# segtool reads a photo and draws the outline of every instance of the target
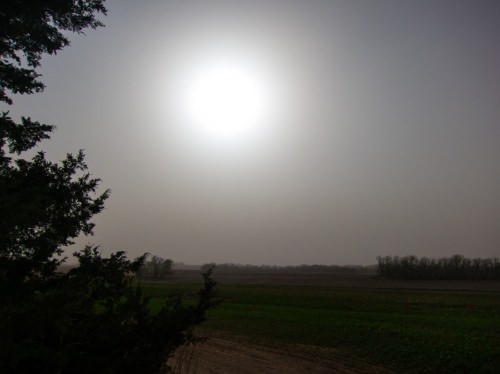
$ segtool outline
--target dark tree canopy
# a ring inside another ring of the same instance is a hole
[[[166,358],[179,346],[194,339],[190,328],[203,321],[206,309],[212,307],[215,285],[208,270],[204,275],[204,288],[200,290],[197,304],[186,307],[178,296],[168,300],[158,312],[152,312],[133,275],[144,265],[146,254],[132,261],[122,252],[115,252],[105,259],[98,247],[90,246],[75,254],[80,264],[66,274],[58,273],[56,268],[66,260],[61,257],[65,247],[81,234],[91,235],[94,227],[91,219],[103,209],[110,190],[98,192],[100,179],[90,177],[82,150],[57,163],[47,160],[43,152],[36,153],[30,160],[21,155],[49,137],[55,127],[22,117],[18,124],[5,110],[0,115],[0,373],[156,373],[165,366]],[[84,29],[102,26],[97,16],[106,13],[103,0],[11,0],[0,2],[0,103],[11,106],[12,100],[8,93],[30,94],[44,89],[36,70],[43,54],[53,54],[69,44],[67,32],[81,33]]]
[[[96,28],[104,25],[98,18],[99,13],[105,15],[107,11],[104,5],[104,0],[10,0],[2,2],[0,14],[0,100],[12,104],[12,99],[6,95],[6,89],[14,93],[27,94],[43,91],[44,85],[37,79],[40,75],[35,70],[39,65],[43,54],[54,54],[64,47],[69,45],[69,40],[63,32],[67,31],[81,33],[87,28]]]
[[[142,278],[164,279],[171,274],[174,263],[171,259],[165,259],[155,255],[154,254],[151,258],[144,262],[143,267],[142,265],[137,274],[137,275]]]
[[[104,208],[104,202],[109,195],[109,190],[96,197],[99,179],[91,178],[84,160],[84,155],[81,150],[75,155],[70,154],[59,165],[46,160],[43,152],[39,152],[31,161],[19,157],[22,153],[31,149],[41,141],[49,138],[55,126],[39,123],[23,116],[18,124],[4,111],[0,116],[0,277],[4,282],[5,293],[28,276],[32,277],[49,276],[62,261],[53,257],[62,254],[62,247],[70,244],[80,233],[91,234],[94,225],[89,220]],[[6,92],[28,94],[43,90],[43,85],[38,79],[40,75],[36,71],[44,54],[54,54],[70,43],[65,32],[81,33],[84,29],[102,26],[98,14],[106,14],[103,0],[12,0],[2,2],[0,6],[0,100],[10,105],[13,101]]]
[[[104,208],[104,202],[109,194],[109,190],[94,198],[99,180],[91,178],[84,160],[84,155],[81,150],[76,156],[70,155],[59,164],[47,161],[41,151],[30,161],[19,159],[12,165],[5,165],[1,168],[0,183],[0,273],[12,288],[12,282],[21,282],[28,276],[49,276],[62,261],[53,257],[62,254],[62,247],[73,244],[72,240],[80,234],[91,234],[94,226],[90,219]],[[78,172],[83,173],[75,177]]]
[[[378,272],[381,276],[393,279],[493,279],[500,279],[500,260],[497,258],[467,258],[458,254],[450,257],[433,258],[410,256],[398,257],[400,256],[378,256]]]

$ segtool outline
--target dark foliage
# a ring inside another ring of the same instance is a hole
[[[164,279],[172,273],[172,269],[174,262],[170,259],[165,259],[154,255],[141,266],[136,275],[140,278],[150,278],[158,280]]]
[[[211,271],[204,274],[205,286],[200,292],[198,304],[186,307],[178,297],[165,301],[165,307],[153,314],[132,275],[144,265],[146,255],[130,262],[123,251],[104,258],[97,247],[90,246],[75,254],[80,265],[66,274],[57,273],[57,267],[64,262],[63,249],[81,234],[92,234],[94,225],[90,220],[103,209],[110,190],[98,193],[100,179],[92,178],[84,161],[84,153],[70,154],[59,163],[49,162],[41,151],[30,159],[23,158],[22,153],[31,149],[41,141],[48,138],[54,127],[24,117],[17,123],[4,111],[0,117],[0,373],[156,373],[165,367],[166,358],[180,345],[195,340],[190,332],[191,327],[203,321],[206,310],[213,306],[215,284],[210,277]],[[44,89],[36,70],[44,53],[53,54],[69,44],[64,31],[81,33],[84,29],[102,26],[96,15],[107,13],[102,0],[13,0],[0,2],[0,100],[9,105],[13,102],[6,92],[28,94]]]
[[[54,127],[23,117],[18,124],[4,111],[0,119],[0,301],[7,304],[23,297],[30,297],[34,289],[54,276],[56,268],[61,262],[62,247],[73,243],[73,239],[82,233],[92,234],[93,224],[90,219],[102,210],[109,191],[96,195],[100,179],[90,178],[82,150],[75,155],[69,154],[59,165],[46,160],[43,152],[39,152],[30,161],[20,157],[22,153],[29,150],[42,140],[49,138]],[[63,32],[68,31],[80,32],[87,27],[95,28],[101,24],[95,17],[95,13],[105,13],[102,1],[17,1],[1,2],[0,16],[0,100],[12,104],[12,99],[6,95],[7,89],[13,93],[32,93],[44,88],[35,78],[39,76],[35,71],[44,53],[54,54],[69,43]],[[22,67],[23,61],[28,69]]]
[[[62,260],[56,256],[62,255],[62,247],[70,244],[80,233],[91,234],[94,226],[90,219],[102,210],[109,191],[96,196],[99,180],[91,177],[87,170],[82,150],[75,155],[69,154],[59,165],[46,160],[43,152],[39,152],[30,161],[20,157],[22,153],[29,150],[42,140],[49,138],[54,126],[39,123],[23,116],[18,124],[4,111],[0,118],[0,301],[9,302],[16,298],[21,298],[33,291],[34,283],[42,283],[54,276],[55,270]],[[95,15],[106,12],[102,1],[61,1],[57,0],[31,1],[14,0],[0,3],[0,100],[11,105],[12,101],[6,92],[28,94],[42,90],[44,86],[36,79],[39,75],[35,70],[39,65],[43,53],[53,54],[70,43],[63,32],[68,31],[80,33],[86,28],[95,28],[102,25]]]
[[[308,265],[286,266],[258,265],[224,263],[222,264],[206,264],[202,266],[202,270],[204,269],[215,268],[218,273],[243,274],[241,273],[275,274],[352,274],[369,273],[373,271],[371,267],[361,266],[319,265]]]
[[[1,309],[0,329],[2,333],[0,340],[0,372],[25,373],[155,373],[165,368],[166,358],[180,345],[195,341],[190,328],[204,320],[205,311],[212,306],[215,284],[210,277],[210,272],[205,274],[205,286],[200,292],[198,304],[186,308],[178,297],[171,297],[159,313],[151,313],[148,304],[149,299],[143,295],[131,276],[143,263],[145,256],[132,261],[128,260],[123,252],[114,253],[108,258],[102,258],[98,248],[89,246],[77,254],[80,265],[67,273],[56,276],[42,289],[37,289],[31,296]]]
[[[434,258],[430,259],[426,257],[418,258],[414,256],[407,256],[403,257],[395,256],[378,256],[378,272],[381,276],[394,279],[500,279],[500,262],[498,258],[476,258],[470,259],[460,255],[453,255],[455,256],[436,259]]]
[[[69,45],[69,41],[63,32],[67,31],[81,33],[87,28],[95,28],[103,26],[97,17],[99,13],[106,14],[104,0],[12,0],[10,1],[2,1],[0,11],[0,100],[11,104],[12,100],[5,92],[9,90],[14,93],[29,94],[42,91],[45,85],[36,79],[40,76],[35,70],[39,65],[43,54],[54,54],[64,47]]]
[[[30,161],[19,159],[12,165],[4,165],[1,170],[0,185],[0,276],[9,288],[18,287],[27,279],[44,278],[50,277],[62,260],[53,256],[62,254],[62,247],[73,243],[72,239],[82,233],[91,235],[94,224],[88,221],[103,209],[105,200],[110,192],[106,191],[97,197],[92,196],[96,191],[99,180],[91,178],[86,171],[83,152],[80,151],[76,156],[70,155],[58,165],[46,160],[43,153],[39,153]],[[73,178],[78,171],[83,171],[83,175]]]

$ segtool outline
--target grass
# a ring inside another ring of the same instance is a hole
[[[423,290],[405,289],[363,289],[258,285],[225,285],[219,287],[219,293],[223,301],[217,308],[209,312],[204,328],[246,336],[258,340],[264,339],[282,343],[294,343],[333,347],[365,358],[393,369],[410,373],[434,372],[447,373],[497,373],[500,366],[500,292]],[[199,286],[189,285],[144,284],[144,292],[152,297],[151,305],[157,308],[163,297],[178,289],[189,297],[194,297]]]

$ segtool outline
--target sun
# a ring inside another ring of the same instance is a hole
[[[225,55],[199,61],[191,66],[185,73],[178,95],[178,114],[182,121],[187,127],[191,136],[203,142],[209,143],[238,145],[254,141],[265,132],[266,127],[271,119],[273,103],[271,81],[263,69],[256,64],[237,56],[229,56]]]

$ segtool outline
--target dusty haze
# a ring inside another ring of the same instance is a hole
[[[79,239],[79,247],[88,242],[102,245],[106,252],[125,250],[133,257],[146,251],[184,263],[227,262],[258,264],[371,264],[377,255],[394,254],[440,257],[460,253],[468,257],[500,256],[500,2],[447,0],[419,1],[391,0],[363,1],[191,1],[108,1],[109,15],[105,20],[106,28],[73,39],[71,46],[54,57],[44,58],[42,71],[47,89],[43,94],[15,98],[11,114],[24,115],[59,126],[52,139],[41,146],[52,160],[62,159],[66,153],[85,148],[90,171],[113,191],[104,211],[98,218],[94,237]],[[246,149],[196,149],[177,137],[177,126],[168,116],[175,73],[203,48],[242,48],[267,64],[280,93],[272,133]]]

